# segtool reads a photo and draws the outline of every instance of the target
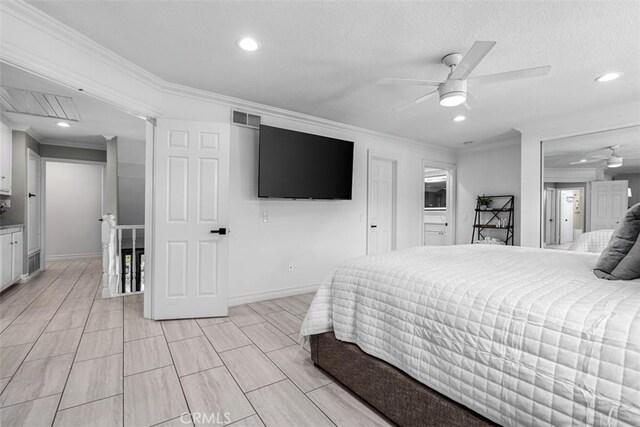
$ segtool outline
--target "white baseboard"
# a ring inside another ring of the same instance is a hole
[[[314,292],[319,288],[320,284],[312,284],[280,289],[236,296],[230,296],[228,300],[228,305],[232,306],[262,301],[270,299],[292,296],[310,292]]]
[[[54,255],[49,255],[46,257],[46,261],[58,261],[71,260],[91,258],[101,258],[102,255],[99,251],[98,253],[86,254],[76,254]]]

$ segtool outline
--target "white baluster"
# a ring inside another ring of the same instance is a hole
[[[122,229],[119,228],[118,231],[117,257],[117,266],[116,266],[118,274],[118,283],[119,287],[124,285],[124,280],[122,274]],[[120,288],[119,293],[123,292]]]
[[[136,285],[136,232],[136,228],[132,228],[132,247],[131,276],[131,292],[135,291]]]

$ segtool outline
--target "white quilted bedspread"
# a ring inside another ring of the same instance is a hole
[[[355,343],[364,351],[388,362],[430,387],[500,424],[507,425],[583,425],[640,426],[640,280],[623,282],[597,279],[591,271],[597,258],[595,254],[483,245],[423,247],[354,259],[343,263],[319,289],[302,324],[301,334],[305,336],[333,330],[339,340]]]

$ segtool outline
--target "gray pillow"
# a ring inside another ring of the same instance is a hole
[[[600,278],[612,280],[629,280],[640,278],[640,203],[630,207],[623,219],[614,231],[608,245],[601,254],[594,269],[594,274]]]

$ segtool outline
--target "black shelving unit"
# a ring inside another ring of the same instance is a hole
[[[476,243],[486,237],[483,233],[487,230],[502,230],[506,231],[505,242],[506,245],[514,245],[514,195],[500,195],[494,196],[490,195],[493,207],[485,209],[481,209],[478,203],[476,204],[475,215],[472,234],[471,243]],[[506,224],[499,225],[500,220],[506,220]]]

